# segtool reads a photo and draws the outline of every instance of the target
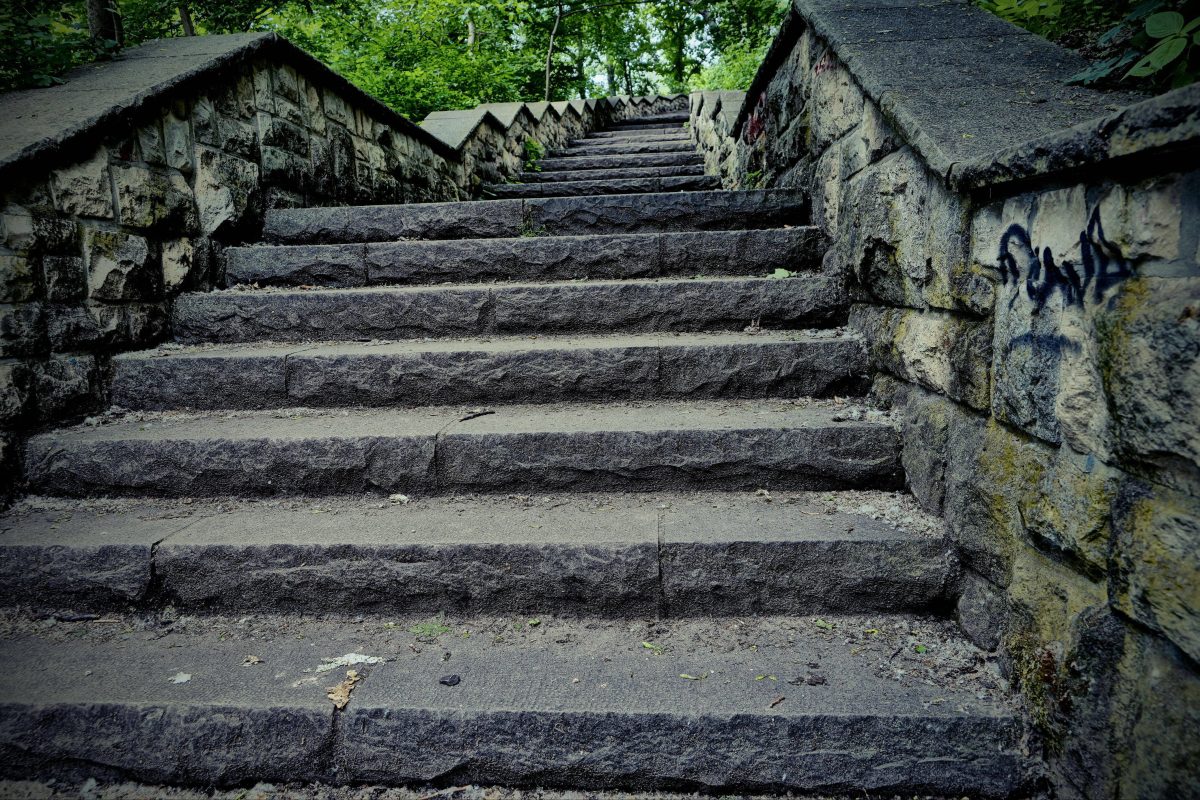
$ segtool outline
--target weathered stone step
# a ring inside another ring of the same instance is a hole
[[[293,407],[410,406],[481,402],[520,403],[602,399],[682,399],[827,396],[861,394],[868,366],[863,345],[856,337],[819,331],[752,334],[668,334],[444,340],[366,344],[340,343],[310,346],[262,345],[186,348],[171,347],[118,355],[113,364],[112,403],[125,409],[253,409]]]
[[[226,285],[351,287],[350,286],[508,280],[570,280],[592,278],[630,278],[681,275],[766,275],[781,267],[794,271],[820,268],[824,239],[817,228],[807,226],[758,230],[684,232],[577,236],[546,236],[475,240],[417,240],[355,244],[273,246],[263,245],[226,249]]]
[[[783,489],[902,488],[898,431],[890,422],[846,401],[726,400],[717,401],[500,406],[484,411],[463,408],[379,409],[281,412],[167,413],[140,412],[112,424],[73,427],[31,437],[24,448],[27,477],[33,493],[67,496],[137,496],[188,497],[388,493],[440,494],[466,492],[569,491],[658,491],[670,489]]]
[[[619,194],[652,193],[682,191],[698,191],[721,188],[721,179],[716,176],[696,176],[582,180],[578,181],[546,182],[527,184],[491,184],[484,187],[485,193],[497,198],[588,196]]]
[[[688,132],[679,128],[659,130],[638,130],[626,132],[593,132],[586,134],[584,138],[569,140],[569,145],[594,145],[604,143],[655,141],[691,141]]]
[[[600,143],[592,142],[549,151],[549,156],[553,158],[564,157],[613,156],[658,153],[673,153],[677,152],[694,153],[696,147],[689,141],[685,139],[680,141],[660,141],[620,140],[609,143]]]
[[[680,125],[689,121],[689,114],[685,111],[668,113],[637,117],[631,117],[616,122],[612,125],[612,129],[619,129],[635,127],[643,125],[664,125],[672,123]]]
[[[268,242],[283,244],[340,242],[376,242],[400,239],[472,239],[531,235],[543,236],[697,230],[753,229],[807,224],[807,203],[804,194],[795,190],[773,190],[700,192],[578,198],[561,198],[268,210],[263,237]]]
[[[846,319],[846,300],[840,279],[819,273],[785,279],[753,278],[666,279],[416,287],[383,287],[363,289],[224,291],[180,295],[173,309],[173,333],[180,343],[275,341],[329,341],[458,337],[504,334],[739,330],[755,322],[767,329],[825,327],[840,324]]]
[[[686,130],[683,124],[686,121],[662,122],[627,122],[602,132],[617,135],[629,133],[635,134],[647,131],[677,131]]]
[[[519,177],[521,183],[571,181],[630,178],[654,178],[676,176],[698,176],[704,174],[704,167],[701,163],[677,166],[617,168],[584,170],[564,170],[544,172],[522,172]]]
[[[461,616],[309,620],[265,615],[252,618],[198,617],[137,634],[146,624],[135,618],[80,623],[8,622],[0,662],[4,725],[0,732],[3,777],[58,778],[77,786],[80,764],[93,772],[156,784],[238,788],[257,782],[416,785],[449,781],[598,789],[710,789],[714,792],[839,790],[845,787],[885,794],[1004,797],[1016,794],[1030,782],[1031,762],[1022,750],[1023,723],[999,676],[945,622],[900,616],[822,618],[768,617],[732,625],[725,618],[643,622]],[[346,702],[338,709],[327,695],[341,682]],[[376,663],[338,664],[349,653]]]
[[[624,155],[573,156],[567,157],[546,157],[537,162],[543,172],[563,170],[601,169],[618,168],[689,165],[703,162],[702,157],[693,151],[683,152],[651,153]]]
[[[910,497],[877,492],[802,493],[748,494],[559,495],[513,499],[487,497],[418,498],[399,505],[361,497],[304,499],[286,508],[234,501],[109,501],[103,510],[66,501],[33,499],[0,516],[0,604],[40,611],[99,612],[170,607],[187,612],[389,613],[420,611],[579,613],[591,616],[797,614],[929,610],[942,606],[954,565],[940,522],[919,512]]]

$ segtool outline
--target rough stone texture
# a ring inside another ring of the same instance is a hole
[[[839,283],[824,276],[778,280],[765,278],[664,279],[438,287],[417,287],[307,291],[231,291],[183,295],[174,307],[173,330],[179,342],[330,341],[469,336],[485,334],[739,330],[757,321],[764,328],[802,328],[836,324],[846,316]]]
[[[574,280],[588,278],[630,278],[672,275],[765,275],[780,267],[795,271],[818,267],[822,237],[813,228],[801,227],[788,229],[539,237],[478,240],[412,241],[358,245],[310,245],[234,248],[227,250],[226,284],[349,286],[507,280]]]
[[[0,603],[7,606],[24,605],[33,600],[43,609],[102,610],[125,607],[139,603],[151,588],[153,546],[188,524],[191,520],[175,518],[146,519],[132,512],[98,516],[81,509],[75,513],[64,510],[39,512],[14,518],[0,518],[0,544],[4,549],[4,557],[0,561]]]
[[[600,177],[611,179],[636,178],[657,178],[675,176],[700,176],[705,174],[703,164],[649,167],[615,168],[600,170],[568,170],[541,172],[522,172],[519,176],[521,183],[576,181],[591,180]]]
[[[898,438],[892,428],[877,424],[832,422],[828,409],[781,411],[769,402],[737,404],[658,404],[627,411],[584,406],[527,416],[519,406],[463,422],[441,436],[439,448],[439,466],[445,486],[503,492],[516,485],[547,488],[628,488],[642,491],[674,487],[750,488],[768,486],[787,488],[889,487],[896,485]]]
[[[36,633],[17,634],[3,653],[0,690],[7,699],[0,737],[5,777],[31,777],[85,761],[89,769],[146,781],[174,780],[196,786],[242,786],[260,779],[277,783],[350,781],[356,784],[427,784],[452,769],[466,781],[589,788],[703,786],[734,792],[782,788],[802,792],[856,784],[890,794],[935,790],[946,795],[1010,796],[1025,790],[1035,774],[1021,747],[1022,724],[1003,691],[925,685],[920,679],[881,677],[876,671],[903,636],[888,635],[886,644],[865,642],[869,655],[851,656],[801,619],[763,619],[752,627],[759,646],[751,651],[722,620],[690,620],[658,625],[652,635],[642,623],[576,623],[546,618],[537,627],[513,626],[511,617],[452,619],[453,633],[420,643],[404,628],[420,620],[411,617],[392,627],[266,620],[252,638],[201,626],[121,643],[102,636],[91,642]],[[345,671],[313,673],[323,660],[352,652],[388,657],[388,663],[356,666],[360,678],[345,709],[335,712],[325,693]],[[941,674],[972,670],[977,652],[938,629],[939,651],[924,658]],[[828,684],[796,687],[782,683],[819,661]],[[79,677],[68,690],[44,680],[46,662]],[[667,645],[657,656],[639,644],[647,635]],[[854,630],[863,618],[832,617],[832,624]],[[891,664],[922,669],[918,660],[905,653]],[[904,629],[929,629],[917,620],[892,617]],[[437,683],[450,670],[462,677],[454,688]],[[185,685],[168,681],[181,670],[193,676]],[[678,674],[704,672],[705,681],[683,681]],[[263,663],[242,666],[250,647]],[[778,674],[780,681],[754,681],[756,673]],[[697,735],[709,744],[701,751],[693,746]]]
[[[990,347],[991,331],[988,323],[933,310],[921,311],[856,304],[851,315],[851,325],[867,340],[874,367],[938,391],[975,408],[986,409],[991,399],[990,366]]]
[[[845,420],[831,408],[783,405],[783,400],[653,404],[630,408],[582,404],[560,407],[507,406],[479,418],[455,409],[326,413],[295,416],[260,414],[183,416],[71,429],[30,438],[25,451],[26,473],[34,492],[68,496],[105,495],[193,496],[322,493],[327,494],[456,491],[510,491],[517,487],[650,490],[675,487],[892,488],[900,484],[897,432],[887,424]]]
[[[85,496],[91,494],[165,496],[261,495],[311,493],[426,492],[434,487],[434,435],[453,416],[402,415],[376,420],[330,416],[293,419],[266,417],[164,419],[153,426],[136,422],[97,427],[83,427],[29,438],[25,454],[28,479],[33,491],[66,496]]]
[[[269,242],[281,244],[342,242],[377,242],[401,239],[505,238],[525,234],[568,235],[662,231],[752,229],[804,224],[805,199],[802,193],[787,191],[732,192],[692,192],[588,198],[554,198],[490,201],[482,203],[422,204],[374,207],[278,210],[267,213],[263,237]]]
[[[858,514],[823,514],[789,504],[749,503],[701,497],[694,500],[672,502],[663,519],[660,533],[664,600],[669,615],[809,613],[929,608],[941,603],[955,564],[945,540],[938,536],[901,534],[889,525]]]
[[[642,399],[844,395],[860,390],[866,369],[865,355],[858,339],[787,334],[750,336],[746,334],[621,336],[426,342],[409,344],[240,347],[131,354],[115,358],[112,402],[126,409],[322,407],[488,402],[541,402],[612,398]]]
[[[699,191],[721,188],[720,181],[714,176],[695,176],[615,179],[603,179],[546,183],[492,185],[485,188],[485,192],[497,198],[589,196],[619,194],[640,194],[662,192]]]

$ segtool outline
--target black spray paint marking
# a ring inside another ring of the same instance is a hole
[[[1131,266],[1118,247],[1106,239],[1097,207],[1091,214],[1085,230],[1080,233],[1081,256],[1078,265],[1068,261],[1056,262],[1049,247],[1042,248],[1040,254],[1033,246],[1029,232],[1019,224],[1012,224],[1000,238],[999,259],[1002,284],[1019,283],[1024,273],[1026,295],[1034,302],[1035,312],[1040,311],[1055,292],[1060,294],[1065,305],[1081,306],[1086,302],[1089,288],[1094,292],[1091,302],[1099,303],[1109,289],[1133,275]],[[1010,309],[1020,292],[1010,300]]]

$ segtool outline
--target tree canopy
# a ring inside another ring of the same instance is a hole
[[[477,103],[684,91],[697,88],[727,89],[746,88],[788,5],[786,0],[740,0],[655,2],[651,0],[215,0],[12,0],[0,10],[0,90],[55,82],[66,69],[156,37],[263,30],[280,33],[401,113],[419,119],[432,110],[471,107]],[[119,8],[119,34],[89,35],[89,5],[93,11]]]

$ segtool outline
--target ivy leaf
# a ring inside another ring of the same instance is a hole
[[[1200,17],[1197,17],[1189,22],[1184,26],[1180,32],[1183,34],[1186,34],[1195,30],[1200,26]]]
[[[1144,77],[1156,73],[1179,56],[1186,49],[1188,42],[1186,37],[1175,36],[1163,41],[1126,73],[1126,77]]]
[[[1155,13],[1148,17],[1145,24],[1146,33],[1154,39],[1164,39],[1180,32],[1184,26],[1185,20],[1181,13],[1173,11]]]

